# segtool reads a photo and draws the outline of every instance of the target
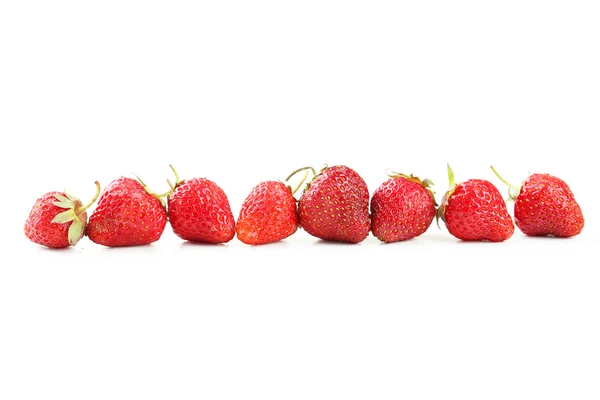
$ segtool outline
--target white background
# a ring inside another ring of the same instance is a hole
[[[302,1],[121,2],[7,1],[0,3],[0,158],[3,179],[0,284],[0,399],[450,399],[600,399],[600,274],[597,257],[598,147],[591,143],[600,130],[600,12],[596,1],[412,2]],[[100,247],[84,238],[76,248],[53,252],[27,241],[21,230],[34,200],[47,191],[68,189],[86,201],[92,196],[94,179],[104,186],[117,177],[137,172],[155,191],[164,191],[172,162],[183,177],[209,177],[227,192],[235,216],[249,190],[261,180],[280,179],[299,166],[347,164],[363,175],[372,193],[385,179],[386,167],[432,179],[439,199],[447,187],[446,162],[453,166],[457,179],[486,178],[504,189],[488,168],[493,163],[508,180],[518,183],[530,172],[548,172],[566,179],[585,213],[586,225],[582,235],[568,240],[527,238],[518,231],[506,243],[462,243],[434,225],[419,239],[384,246],[371,236],[359,245],[327,244],[301,232],[281,243],[250,248],[235,239],[225,246],[183,244],[167,227],[162,240],[148,247],[111,249]]]

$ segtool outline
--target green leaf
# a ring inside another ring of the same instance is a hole
[[[449,164],[447,164],[447,169],[449,181],[449,187],[452,188],[454,187],[454,182],[455,184],[454,178],[455,180],[453,171],[451,168]]]
[[[71,246],[75,246],[80,239],[82,238],[83,234],[83,228],[84,230],[83,224],[79,218],[75,218],[69,228],[68,233],[68,239]]]
[[[54,196],[55,198],[61,202],[70,202],[72,201],[68,198],[59,193],[56,193]]]
[[[73,209],[69,209],[56,215],[52,221],[54,223],[59,223],[57,224],[65,223],[71,221],[72,221],[77,218]]]
[[[75,207],[74,206],[73,202],[67,201],[69,202],[60,201],[56,201],[52,203],[61,208],[71,209]]]
[[[74,208],[74,204],[71,200],[60,194],[55,194],[55,197],[58,201],[53,202],[53,204],[59,207],[64,208],[70,209]]]
[[[67,197],[70,201],[74,202],[78,200],[79,200],[79,199],[71,194],[65,190],[65,193]]]

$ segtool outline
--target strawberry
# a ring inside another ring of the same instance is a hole
[[[375,237],[384,242],[390,243],[414,238],[424,233],[430,227],[436,212],[436,205],[433,193],[428,187],[433,183],[427,179],[423,181],[416,177],[393,173],[390,179],[379,186],[374,193],[371,200],[371,229]]]
[[[282,182],[272,181],[266,181],[255,186],[242,205],[236,227],[237,238],[244,243],[254,245],[276,242],[284,239],[295,233],[298,227],[298,218],[295,199],[291,189]]]
[[[370,230],[369,203],[369,195],[366,183],[355,171],[344,165],[324,168],[308,185],[298,203],[298,209],[300,225],[305,231],[316,237],[326,240],[354,243],[362,242],[368,235]]]
[[[498,178],[509,187],[509,199],[514,201],[514,216],[517,227],[525,234],[531,236],[544,236],[548,235],[565,238],[577,235],[582,231],[584,224],[584,218],[581,209],[568,185],[559,178],[548,174],[536,173],[529,176],[520,187],[510,184],[501,177],[493,167],[491,168]]]
[[[466,241],[478,241],[485,240],[495,242],[503,241],[511,237],[514,232],[514,224],[507,210],[504,200],[496,187],[490,181],[479,179],[471,179],[455,185],[453,172],[448,165],[448,172],[450,183],[450,189],[444,196],[442,203],[438,210],[438,217],[444,221],[448,230],[453,236]]]
[[[85,233],[87,221],[87,214],[86,210],[95,202],[100,192],[100,185],[96,181],[96,194],[92,200],[84,206],[79,199],[65,192],[60,192],[54,191],[45,194],[36,201],[25,223],[24,231],[27,238],[36,243],[52,248],[65,248],[71,246],[75,246]]]
[[[95,209],[90,218],[87,230],[88,237],[95,243],[110,247],[144,245],[152,243],[160,239],[165,227],[167,219],[167,214],[164,206],[158,195],[151,192],[143,182],[131,178],[123,177],[110,183],[102,193]]]
[[[228,199],[224,191],[213,181],[203,178],[197,178],[180,181],[175,169],[171,166],[175,174],[176,182],[168,196],[169,219],[174,233],[184,240],[190,241],[216,244],[229,242],[235,236],[235,223]]]

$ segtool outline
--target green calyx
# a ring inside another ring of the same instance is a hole
[[[412,174],[410,175],[393,171],[388,169],[386,172],[387,175],[392,178],[399,178],[401,177],[413,182],[417,183],[423,186],[431,195],[433,200],[436,207],[438,206],[437,202],[435,198],[435,192],[430,188],[435,185],[430,179],[426,179],[422,180]]]
[[[449,185],[450,189],[453,189],[455,186],[454,174],[449,164],[447,164],[447,170],[449,181]]]
[[[521,190],[521,187],[510,183],[507,181],[501,176],[499,174],[493,166],[490,166],[491,169],[501,182],[508,186],[508,199],[506,200],[510,200],[514,201],[519,194]]]
[[[65,191],[65,196],[59,193],[55,194],[56,201],[52,203],[58,207],[66,209],[54,217],[52,223],[62,224],[71,222],[68,231],[68,241],[71,246],[75,246],[83,235],[87,222],[87,218],[83,214],[97,199],[100,193],[100,184],[96,180],[96,193],[92,200],[85,205],[82,205],[82,203],[77,197],[73,196]]]
[[[453,171],[448,163],[447,166],[447,171],[449,184],[449,188],[447,192],[443,196],[440,206],[436,209],[436,222],[437,225],[441,230],[439,222],[440,219],[445,222],[445,212],[448,201],[458,185],[455,183],[455,179]]]

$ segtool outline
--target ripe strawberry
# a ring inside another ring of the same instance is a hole
[[[503,241],[511,237],[514,232],[514,224],[507,210],[504,200],[496,187],[487,180],[473,179],[455,185],[453,172],[448,165],[448,172],[450,183],[450,189],[444,196],[442,204],[438,210],[438,216],[444,221],[449,232],[454,236],[462,240],[468,241],[485,240],[495,242]]]
[[[290,188],[281,182],[271,181],[266,181],[255,186],[242,205],[236,227],[237,238],[244,243],[254,245],[276,242],[284,239],[295,233],[298,227],[298,218],[295,199]]]
[[[379,186],[374,193],[371,200],[371,229],[375,237],[384,242],[390,243],[414,238],[424,233],[430,227],[436,212],[436,206],[433,192],[428,188],[432,183],[427,179],[423,181],[416,177],[402,174],[392,174],[390,179]]]
[[[571,237],[580,234],[584,225],[584,218],[581,209],[568,185],[560,178],[547,174],[532,174],[524,181],[520,187],[511,184],[506,181],[491,167],[495,174],[501,181],[509,186],[509,198],[514,201],[514,214],[517,227],[525,234],[531,236],[542,236],[551,235],[557,237]]]
[[[203,178],[197,178],[180,181],[176,172],[171,165],[176,177],[176,183],[168,197],[169,220],[175,234],[184,240],[195,242],[213,243],[213,244],[229,242],[235,236],[235,223],[228,199],[224,191],[213,181]]]
[[[54,191],[45,194],[36,201],[25,223],[24,231],[27,238],[36,243],[52,248],[65,248],[71,246],[75,246],[79,240],[83,237],[86,227],[87,221],[87,215],[86,210],[95,202],[100,192],[100,185],[96,181],[96,194],[92,200],[84,206],[79,199],[65,192],[58,192]]]
[[[122,177],[110,183],[102,193],[95,209],[90,218],[87,230],[88,237],[95,243],[110,247],[144,245],[152,243],[160,239],[166,224],[167,216],[165,208],[158,196],[150,191],[143,182],[126,177]]]
[[[370,230],[369,203],[369,195],[367,186],[363,179],[353,170],[346,166],[334,166],[326,168],[319,173],[308,186],[299,201],[298,206],[300,225],[305,231],[316,237],[326,240],[356,243],[363,241],[368,235]]]

